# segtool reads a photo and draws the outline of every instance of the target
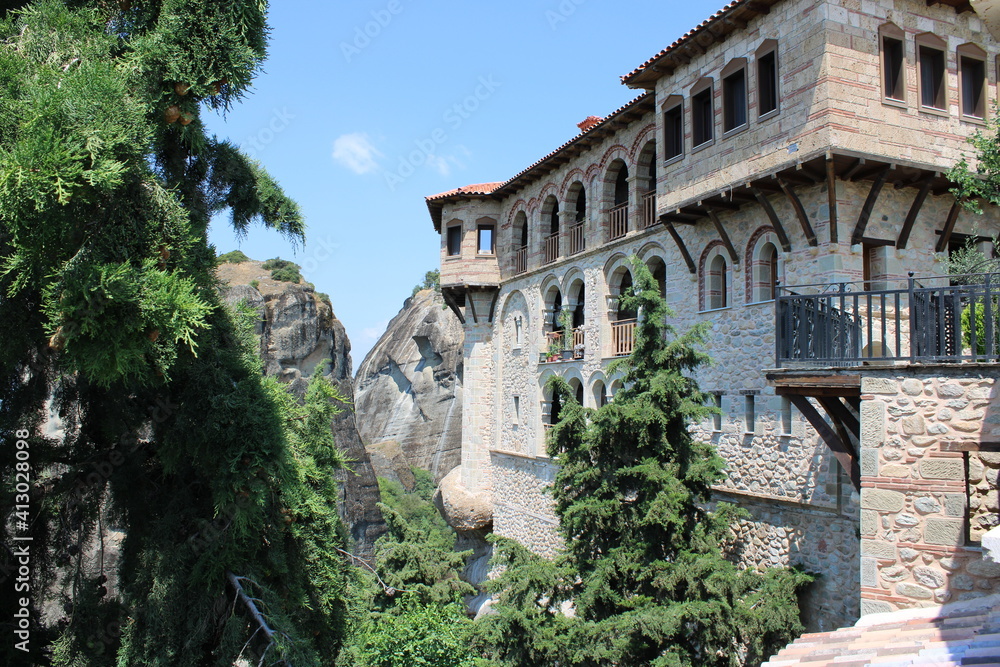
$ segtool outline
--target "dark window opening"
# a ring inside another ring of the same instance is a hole
[[[459,226],[452,226],[447,229],[447,254],[450,256],[456,256],[461,254],[462,228]]]
[[[904,79],[904,45],[902,40],[887,36],[883,36],[882,40],[883,54],[883,73],[884,79],[883,84],[885,97],[896,100],[904,100],[905,96]]]
[[[776,51],[771,51],[758,57],[757,62],[758,86],[758,115],[762,116],[778,109],[778,79]]]
[[[635,319],[637,315],[635,310],[623,308],[621,299],[626,296],[631,296],[633,291],[633,280],[630,272],[626,271],[623,276],[620,285],[619,291],[618,314],[617,320],[621,321]]]
[[[963,115],[979,118],[983,118],[985,114],[985,62],[979,59],[962,56],[960,60],[961,73],[962,111]]]
[[[553,392],[550,408],[550,416],[549,423],[552,425],[558,424],[562,407],[559,392]]]
[[[572,318],[572,325],[574,329],[582,326],[585,322],[585,291],[583,287],[581,287],[573,313]]]
[[[586,215],[586,197],[584,189],[581,187],[578,192],[575,205],[576,205],[575,221],[580,222],[584,220]]]
[[[615,206],[627,203],[628,199],[628,172],[627,167],[623,166],[619,169],[615,183],[614,204]]]
[[[727,132],[747,124],[746,106],[747,102],[746,73],[743,68],[726,77],[723,81],[723,129]]]
[[[550,234],[559,234],[559,209],[557,201],[553,201],[552,208],[550,214]]]
[[[519,247],[526,247],[528,244],[528,230],[526,224],[522,224],[520,228]]]
[[[691,97],[692,107],[692,122],[693,144],[697,146],[709,142],[713,139],[713,115],[712,90],[710,86]]]
[[[495,250],[494,241],[494,225],[479,225],[477,229],[478,247],[478,254],[494,254]]]
[[[679,104],[664,113],[665,135],[665,159],[668,160],[682,155],[684,151],[683,106]]]
[[[945,52],[925,45],[920,45],[918,49],[921,83],[921,106],[942,110],[946,109],[945,72]]]
[[[579,405],[583,405],[584,399],[584,388],[582,382],[576,386],[575,396],[576,400]]]

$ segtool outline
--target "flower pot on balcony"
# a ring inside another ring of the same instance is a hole
[[[562,360],[569,360],[573,359],[573,350],[566,349],[561,351],[561,356]]]

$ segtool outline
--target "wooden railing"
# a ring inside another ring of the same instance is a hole
[[[642,229],[646,229],[653,226],[656,222],[656,192],[653,190],[645,193],[642,200],[642,214],[640,224]]]
[[[568,229],[569,243],[569,254],[577,254],[581,252],[585,249],[584,224],[582,221],[576,223]]]
[[[581,359],[584,357],[585,345],[585,334],[581,327],[573,330],[573,359]]]
[[[559,255],[559,233],[555,233],[548,236],[545,240],[545,244],[544,259],[545,263],[550,263],[555,261]]]
[[[624,203],[613,207],[610,211],[610,217],[609,240],[614,240],[625,236],[628,230],[628,204]]]
[[[513,273],[516,275],[524,273],[527,271],[527,246],[523,246],[515,249],[513,259]]]
[[[632,353],[634,345],[634,335],[636,323],[634,319],[611,322],[611,346],[612,344],[611,356],[626,356]]]

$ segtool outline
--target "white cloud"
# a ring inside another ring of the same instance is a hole
[[[335,160],[357,174],[363,174],[378,170],[377,158],[384,156],[373,144],[366,133],[356,132],[342,135],[334,141],[332,155]]]
[[[431,155],[427,157],[427,164],[443,176],[448,176],[451,172],[451,167],[449,163],[449,156],[441,156]]]

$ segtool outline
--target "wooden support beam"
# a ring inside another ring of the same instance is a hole
[[[732,211],[739,210],[742,206],[734,201],[717,198],[710,201],[704,202],[703,205],[716,209],[720,209]]]
[[[936,252],[943,252],[947,250],[949,242],[957,220],[958,215],[961,209],[961,204],[959,200],[955,200],[949,212],[942,232],[936,247]]]
[[[854,439],[860,443],[860,423],[858,419],[838,397],[817,397],[817,399],[823,407],[836,423],[842,425],[845,430],[852,435]]]
[[[479,324],[479,322],[476,311],[475,306],[475,300],[467,289],[465,299],[467,307],[472,317],[472,322],[475,324]]]
[[[750,189],[752,193],[765,212],[775,230],[775,233],[778,238],[783,250],[788,253],[791,249],[790,243],[786,233],[776,213],[764,193],[757,186],[751,186]]]
[[[888,177],[891,167],[888,165],[881,168],[880,172],[876,177],[873,183],[867,198],[863,206],[851,239],[851,245],[859,244],[864,234],[870,217],[879,195]]]
[[[829,221],[829,237],[832,244],[838,243],[838,214],[836,188],[836,165],[834,160],[830,154],[826,159],[826,179],[828,191]]]
[[[800,394],[788,394],[789,399],[816,430],[819,435],[830,448],[835,456],[850,479],[856,490],[860,490],[860,465],[857,457],[847,443],[844,443],[838,434],[819,413],[806,397]]]
[[[818,246],[817,240],[807,214],[799,198],[795,193],[791,185],[782,177],[776,178],[781,188],[789,199],[795,212],[807,240],[810,246]]]
[[[934,176],[932,175],[925,179],[920,187],[905,219],[904,223],[897,240],[896,247],[900,249],[905,249],[916,218],[926,199],[930,191]]]
[[[693,260],[686,247],[682,239],[674,227],[672,222],[664,216],[661,216],[661,221],[664,225],[677,246],[691,274],[696,274],[696,267]]]
[[[809,166],[804,163],[799,163],[796,167],[796,171],[800,172],[814,183],[821,183],[825,181],[826,177],[825,171],[822,172]]]
[[[844,180],[851,180],[856,172],[863,167],[866,163],[865,158],[858,158],[847,170],[841,177]]]
[[[729,254],[731,259],[734,264],[740,264],[739,257],[731,241],[729,236],[722,223],[715,211],[707,207],[707,213]]]
[[[466,324],[466,321],[461,309],[454,297],[452,293],[452,288],[442,288],[442,296],[446,303],[458,318],[461,324]]]
[[[494,321],[496,304],[497,304],[500,291],[499,289],[494,289],[489,309],[488,321],[491,323]]]

